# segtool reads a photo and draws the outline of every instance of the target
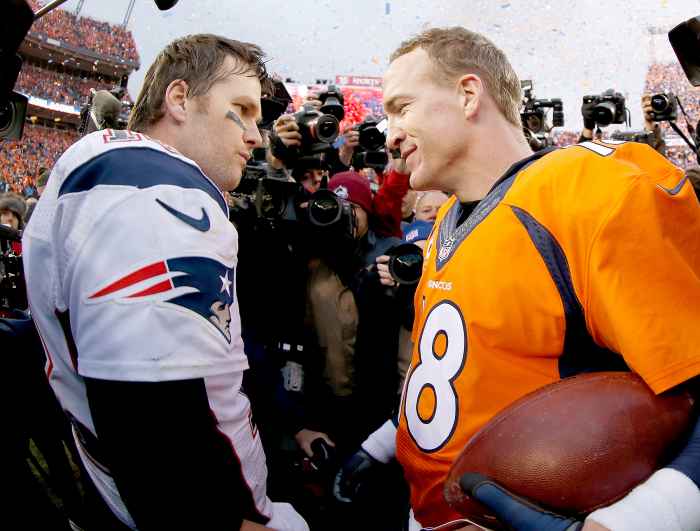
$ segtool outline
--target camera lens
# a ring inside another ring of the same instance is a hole
[[[404,284],[408,285],[415,284],[419,281],[422,272],[423,260],[422,250],[414,244],[402,244],[392,250],[389,265],[389,270],[393,279],[400,284]]]
[[[544,128],[544,123],[542,117],[536,114],[532,114],[527,117],[527,126],[532,132],[537,133],[541,132]]]
[[[596,123],[602,126],[607,126],[611,124],[615,116],[615,104],[609,101],[605,101],[600,103],[594,107],[594,111],[595,119]]]
[[[360,130],[360,135],[359,142],[361,146],[368,150],[375,151],[380,150],[385,145],[386,139],[384,135],[376,127],[372,126]]]
[[[668,107],[670,102],[668,97],[664,94],[657,94],[651,97],[651,106],[654,111],[658,113],[664,112]]]
[[[0,103],[0,134],[4,133],[12,126],[15,116],[15,107],[13,102],[9,101]]]
[[[339,122],[334,116],[328,115],[322,115],[310,125],[315,139],[320,142],[331,143],[336,139],[339,133]]]
[[[310,221],[315,225],[323,227],[331,225],[340,219],[341,213],[341,206],[339,198],[332,192],[328,190],[321,190],[314,193],[309,200],[308,207],[308,213]]]

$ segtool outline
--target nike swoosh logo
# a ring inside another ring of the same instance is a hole
[[[663,190],[670,195],[673,196],[677,195],[681,190],[688,179],[687,174],[674,188],[670,189],[660,185],[661,184],[657,184],[658,187]]]
[[[209,217],[203,206],[201,219],[197,219],[177,210],[156,198],[156,202],[168,212],[188,225],[201,232],[206,232],[210,229],[211,225]]]

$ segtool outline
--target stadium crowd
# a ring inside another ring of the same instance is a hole
[[[672,93],[678,97],[691,125],[695,126],[700,118],[700,88],[693,87],[689,84],[681,66],[676,63],[662,64],[651,64],[646,76],[645,87],[645,93],[651,94],[662,93]],[[666,157],[676,165],[685,169],[697,165],[697,158],[685,144],[671,145],[667,148]],[[660,124],[665,137],[675,134],[666,122]],[[677,122],[680,128],[685,131],[685,120],[680,109]]]
[[[60,155],[72,144],[78,139],[76,131],[62,130],[26,123],[22,141],[4,141],[0,150],[0,192],[16,192],[28,197],[37,195],[36,180],[41,168],[51,168]]]
[[[139,62],[139,58],[131,32],[120,26],[98,21],[88,17],[78,16],[62,9],[56,9],[34,23],[29,34],[37,34],[66,43],[71,46],[102,55],[121,61]],[[41,5],[35,0],[31,0],[30,3],[35,11]]]
[[[92,79],[87,79],[26,64],[21,71],[15,89],[26,94],[54,102],[61,103],[78,107],[84,102],[93,87],[96,90],[112,88],[112,84]]]

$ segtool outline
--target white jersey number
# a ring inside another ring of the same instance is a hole
[[[466,326],[461,312],[452,302],[443,301],[431,309],[426,319],[420,336],[418,349],[419,361],[411,373],[407,382],[403,407],[409,433],[419,448],[427,453],[439,450],[449,440],[457,425],[459,405],[453,382],[461,372],[465,364],[467,353],[467,343]]]

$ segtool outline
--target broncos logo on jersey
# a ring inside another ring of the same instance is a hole
[[[108,300],[139,300],[148,299],[177,305],[198,314],[218,329],[229,343],[231,339],[230,326],[231,319],[230,308],[233,302],[233,282],[234,270],[213,259],[201,257],[180,257],[153,263],[130,272],[114,281],[87,297],[87,303],[102,302]]]

